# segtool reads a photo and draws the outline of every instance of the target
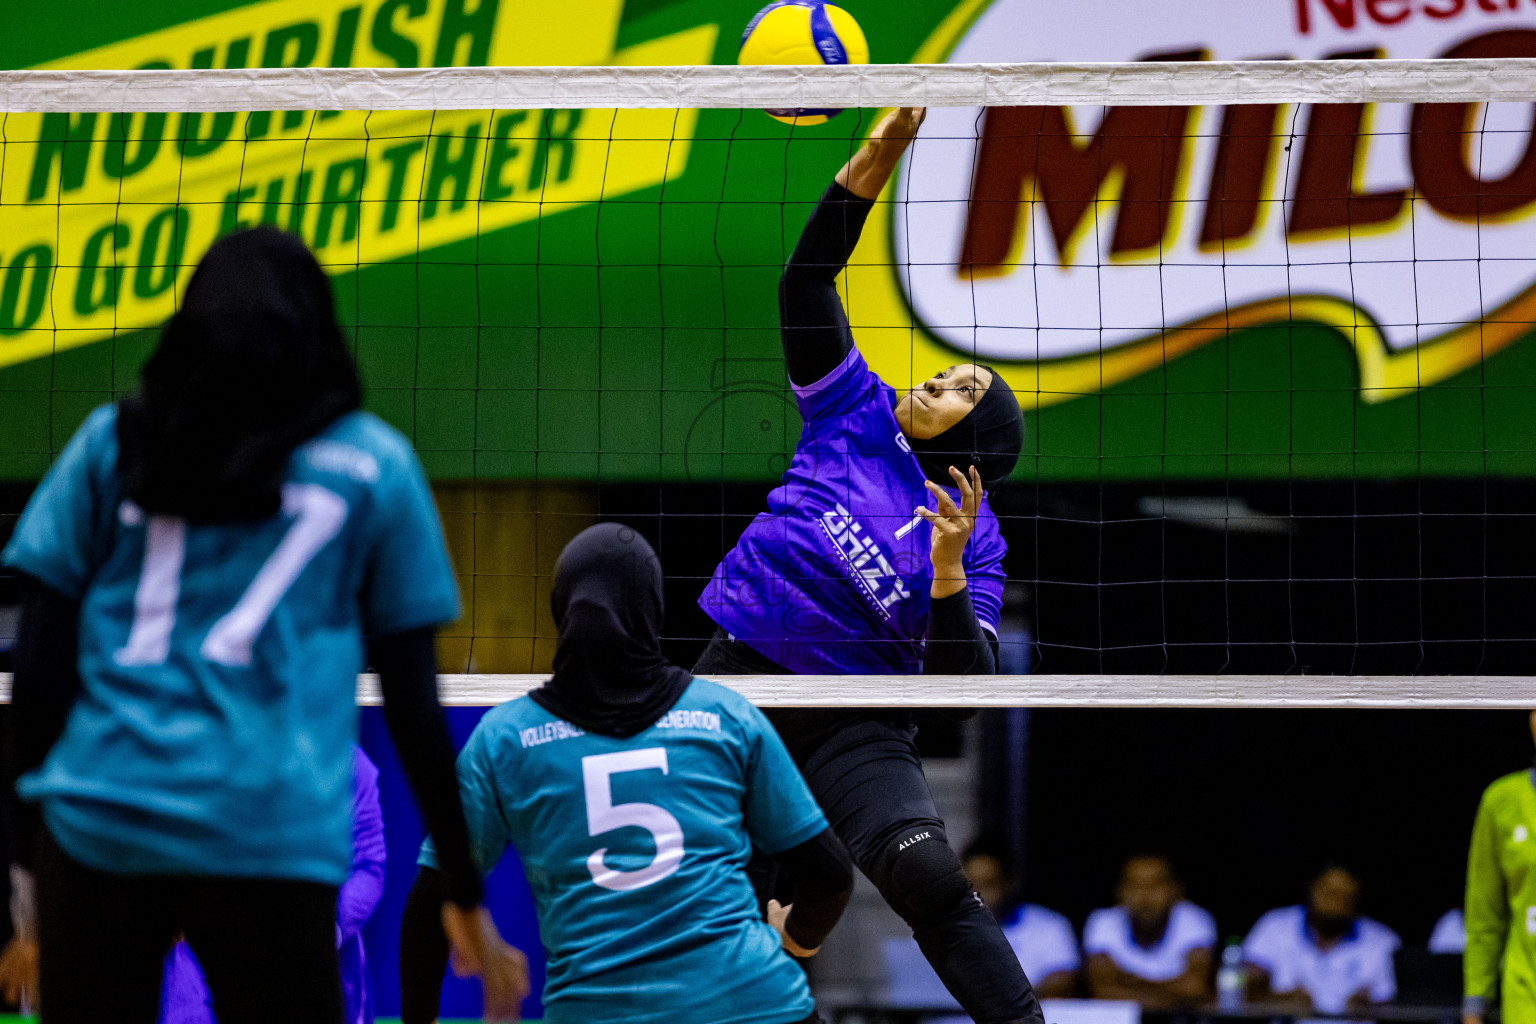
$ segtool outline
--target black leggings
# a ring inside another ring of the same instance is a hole
[[[130,1024],[155,1024],[159,1015],[163,960],[178,934],[184,934],[202,966],[220,1024],[341,1024],[344,1014],[335,941],[336,887],[300,881],[184,876],[127,876],[96,871],[67,856],[45,832],[37,864],[42,1024],[96,1024],[108,1020]]]
[[[907,922],[924,954],[949,991],[978,1024],[1044,1023],[1039,1003],[1000,927],[960,872],[960,861],[950,847],[922,770],[911,717],[901,713],[823,709],[770,709],[766,715],[774,722],[830,824],[864,874],[875,884],[888,904]],[[714,638],[693,670],[697,675],[786,674],[784,669],[721,633]]]

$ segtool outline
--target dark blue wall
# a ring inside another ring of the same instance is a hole
[[[398,1017],[400,1004],[398,973],[399,926],[406,896],[416,872],[416,860],[425,831],[384,724],[381,708],[362,708],[361,713],[361,745],[381,770],[379,783],[388,843],[388,868],[384,895],[363,933],[378,1015]],[[532,902],[518,859],[511,851],[487,879],[487,903],[504,938],[527,954],[532,974],[533,995],[523,1005],[524,1018],[541,1017],[542,1007],[538,995],[542,990],[546,965]],[[442,996],[441,1013],[444,1018],[479,1018],[481,1007],[478,983],[454,978],[450,974]],[[462,746],[486,708],[452,708],[447,711],[449,726],[457,748]]]

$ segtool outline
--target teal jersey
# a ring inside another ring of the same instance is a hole
[[[589,734],[552,715],[526,696],[487,712],[459,757],[458,770],[474,855],[482,870],[490,870],[510,845],[517,851],[531,888],[548,961],[544,1019],[552,1024],[621,1020],[629,1024],[782,1024],[807,1018],[814,1009],[803,972],[782,949],[779,937],[761,918],[745,869],[753,843],[771,855],[796,846],[825,830],[828,824],[773,728],[760,712],[734,691],[696,678],[672,710],[639,735],[621,739]],[[423,847],[421,864],[436,866],[430,840]]]
[[[371,415],[351,413],[293,453],[283,488],[281,512],[265,520],[198,525],[173,516],[148,515],[124,498],[117,468],[116,411],[111,406],[94,412],[64,450],[34,495],[3,554],[4,562],[80,602],[79,667],[82,689],[62,736],[41,767],[19,783],[24,798],[40,802],[46,823],[63,851],[88,866],[121,874],[181,873],[292,879],[340,884],[349,869],[356,675],[363,665],[365,634],[379,636],[450,622],[458,613],[457,589],[429,489],[406,439]]]

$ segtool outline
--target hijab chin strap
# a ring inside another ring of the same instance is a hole
[[[1024,436],[1022,415],[1015,394],[997,371],[981,364],[975,365],[992,373],[992,382],[980,400],[963,419],[935,437],[924,439],[908,438],[908,442],[927,479],[946,487],[954,487],[955,483],[948,471],[951,465],[965,475],[969,466],[974,465],[981,477],[984,488],[991,490],[1006,479],[1012,471],[1021,452]]]
[[[679,700],[694,677],[662,656],[658,640],[663,613],[662,570],[653,548],[635,531],[614,522],[587,528],[565,547],[555,567],[551,601],[559,638],[552,677],[529,696],[546,711],[589,732],[622,739],[649,728]]]

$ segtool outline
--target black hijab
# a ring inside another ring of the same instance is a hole
[[[213,522],[267,517],[279,510],[281,485],[293,450],[362,403],[358,375],[335,315],[329,281],[303,241],[272,228],[262,227],[229,235],[212,245],[190,280],[181,308],[164,327],[158,348],[142,368],[140,393],[120,401],[117,425],[121,472],[127,495],[145,511]]]
[[[1014,393],[997,371],[981,364],[974,364],[992,373],[992,383],[980,400],[963,419],[935,437],[927,439],[908,438],[908,442],[929,480],[951,488],[956,485],[948,470],[952,465],[964,475],[971,464],[977,468],[984,488],[991,490],[1007,478],[1015,466],[1023,445],[1023,423],[1021,411]]]
[[[530,694],[533,700],[549,712],[590,732],[625,739],[651,726],[676,703],[693,678],[686,670],[667,662],[659,648],[659,633],[663,615],[662,574],[659,560],[648,542],[633,530],[614,522],[587,528],[565,547],[554,570],[551,603],[559,637],[552,678]]]

